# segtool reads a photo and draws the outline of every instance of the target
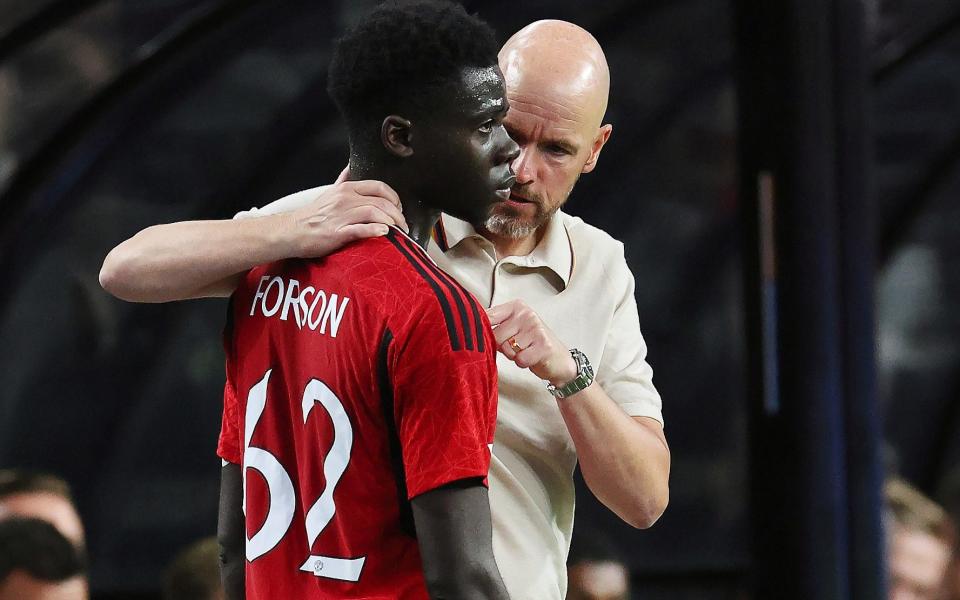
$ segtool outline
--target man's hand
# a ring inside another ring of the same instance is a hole
[[[283,215],[291,233],[292,252],[298,257],[304,258],[323,257],[353,241],[387,234],[389,224],[409,230],[402,213],[401,202],[396,192],[384,182],[370,180],[360,181],[348,181],[349,171],[348,166],[341,173],[337,180],[310,203]]]
[[[521,300],[514,300],[491,308],[486,311],[493,327],[499,351],[522,368],[529,368],[532,373],[556,386],[563,386],[577,376],[577,366],[568,349],[544,323],[536,313]]]

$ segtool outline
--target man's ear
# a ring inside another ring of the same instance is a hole
[[[412,155],[414,151],[412,145],[412,125],[410,121],[402,117],[395,115],[389,115],[384,120],[381,127],[381,140],[387,151],[396,156],[406,158]]]
[[[581,173],[590,173],[595,167],[601,151],[604,145],[609,138],[612,132],[612,124],[605,124],[600,128],[597,136],[593,142],[590,155],[583,168]]]

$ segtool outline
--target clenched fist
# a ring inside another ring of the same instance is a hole
[[[577,376],[577,366],[568,349],[543,322],[537,313],[521,300],[514,300],[491,308],[486,311],[493,327],[499,351],[522,368],[528,368],[532,373],[556,386],[562,386]]]

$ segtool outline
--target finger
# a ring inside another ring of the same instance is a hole
[[[542,359],[542,350],[535,346],[531,346],[516,353],[512,360],[520,367],[524,368],[528,368],[539,363]]]
[[[375,205],[382,211],[389,216],[397,226],[401,227],[404,231],[409,232],[409,227],[400,208],[396,205],[379,197],[364,196],[364,198],[370,198]]]
[[[513,304],[508,302],[486,309],[487,315],[491,323],[495,328],[499,329],[499,325],[505,322],[513,313]]]
[[[358,207],[365,206],[372,206],[378,209],[390,218],[388,225],[394,224],[408,231],[407,224],[401,210],[394,204],[380,197],[374,196],[356,196]]]
[[[494,336],[498,345],[503,343],[508,340],[516,338],[520,332],[519,324],[512,320],[508,320],[499,325],[493,330]]]
[[[395,225],[397,224],[393,217],[378,206],[369,203],[356,206],[346,210],[342,215],[340,219],[344,225],[355,224],[374,224],[378,223],[388,225]]]
[[[516,346],[520,348],[521,350],[529,348],[533,344],[534,340],[532,335],[525,331],[521,330],[515,335],[513,337],[508,339],[508,341],[512,340]]]
[[[353,182],[353,188],[358,194],[366,196],[374,196],[383,198],[391,202],[397,207],[402,209],[402,205],[398,194],[388,185],[382,181],[372,180],[364,180],[362,181]]]
[[[334,183],[334,185],[342,183],[347,181],[349,176],[349,162],[341,172]]]
[[[409,227],[402,212],[402,204],[396,192],[388,185],[379,181],[368,180],[357,183],[353,190],[358,194],[367,198],[373,198],[384,201],[396,209],[390,212],[395,215],[395,224],[403,229],[404,231],[409,232]]]
[[[506,357],[511,360],[515,360],[517,353],[507,341],[506,341],[498,345],[498,350]]]
[[[351,242],[363,239],[386,235],[389,231],[389,226],[382,224],[375,224],[362,223],[358,224],[352,224],[341,227],[338,232],[342,237],[342,241],[344,245]]]

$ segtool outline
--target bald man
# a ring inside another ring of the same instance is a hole
[[[561,210],[580,175],[594,170],[613,126],[603,123],[610,79],[604,54],[596,40],[581,27],[561,21],[538,21],[519,31],[503,47],[498,58],[506,80],[510,109],[503,124],[521,148],[513,167],[518,179],[509,198],[497,204],[484,222],[468,223],[443,214],[428,250],[434,261],[468,288],[487,308],[499,348],[499,414],[489,480],[496,560],[512,598],[519,600],[561,600],[567,589],[565,561],[573,526],[574,500],[573,471],[578,459],[587,485],[602,502],[633,527],[649,528],[667,507],[670,454],[662,427],[661,400],[653,384],[634,298],[634,278],[626,263],[621,242]],[[231,294],[240,276],[255,265],[292,256],[319,257],[356,238],[385,233],[385,224],[405,226],[396,194],[386,187],[372,188],[369,182],[343,182],[292,194],[262,209],[241,213],[236,220],[175,223],[148,228],[115,248],[106,259],[100,276],[104,288],[128,301],[151,302]]]

